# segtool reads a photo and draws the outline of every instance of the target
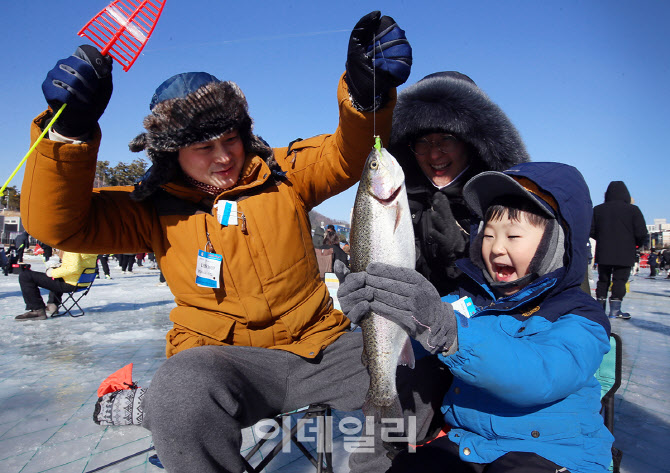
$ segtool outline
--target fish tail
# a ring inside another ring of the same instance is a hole
[[[389,405],[381,405],[376,403],[371,398],[365,401],[362,408],[363,412],[366,417],[370,416],[374,417],[375,423],[388,422],[392,419],[403,419],[403,413],[399,397],[396,395]]]

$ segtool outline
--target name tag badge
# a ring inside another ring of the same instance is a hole
[[[198,250],[198,255],[196,269],[196,285],[201,287],[216,288],[220,288],[220,279],[222,259],[222,255],[207,252],[202,250]]]
[[[228,201],[222,200],[217,202],[216,206],[217,210],[217,219],[221,225],[225,226],[234,225],[238,225],[237,202],[233,201]]]
[[[465,296],[452,303],[453,308],[460,313],[466,317],[470,317],[476,312],[476,308],[471,298],[466,296]]]

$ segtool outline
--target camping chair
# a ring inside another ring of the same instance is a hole
[[[245,454],[240,454],[246,473],[259,473],[281,452],[286,444],[292,440],[306,458],[315,466],[317,473],[333,473],[332,454],[331,408],[323,404],[313,404],[307,407],[278,415],[272,419],[276,424],[275,429],[280,429],[283,433],[282,439],[262,460],[255,468],[249,463],[267,441],[275,436],[275,430],[268,432]],[[315,459],[298,437],[298,433],[312,418],[316,418],[318,428],[317,439],[317,459]],[[304,413],[303,417],[299,419],[289,432],[282,431],[282,418],[288,416]],[[157,455],[153,455],[148,461],[160,468],[164,468]],[[127,457],[118,461],[123,461],[131,457]]]
[[[65,312],[62,315],[68,314],[72,317],[76,317],[83,316],[85,312],[79,304],[79,302],[83,297],[87,295],[96,278],[97,267],[92,267],[90,268],[85,268],[79,278],[75,285],[76,289],[68,293],[65,299],[60,303]],[[72,311],[76,307],[82,313],[75,315]]]
[[[614,435],[614,395],[620,386],[621,382],[622,358],[622,339],[616,334],[611,332],[610,341],[611,350],[604,357],[602,362],[595,374],[601,386],[601,413],[603,416],[605,425]],[[619,468],[622,456],[622,452],[612,446],[612,461],[609,470],[615,473],[619,473]]]
[[[286,413],[280,414],[273,419],[277,424],[277,428],[281,429],[283,417],[295,414],[304,413],[303,417],[297,420],[289,432],[284,431],[281,441],[262,460],[255,468],[249,463],[253,457],[273,435],[263,436],[259,441],[242,459],[247,473],[257,473],[262,471],[283,449],[285,445],[292,441],[311,463],[315,466],[317,473],[333,473],[332,458],[332,432],[330,428],[331,416],[331,408],[323,404],[313,404],[305,408]],[[315,459],[298,437],[300,430],[313,418],[317,419],[318,432],[316,437],[317,445],[317,458]]]

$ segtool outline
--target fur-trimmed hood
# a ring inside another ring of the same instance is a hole
[[[473,156],[471,164],[479,171],[502,171],[514,165],[531,160],[517,130],[502,110],[467,76],[458,72],[449,71],[431,74],[399,93],[393,117],[391,136],[388,149],[398,160],[405,170],[406,178],[411,182],[417,176],[426,180],[409,148],[411,141],[424,134],[434,132],[449,132],[467,143]]]

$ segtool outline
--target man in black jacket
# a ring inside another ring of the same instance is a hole
[[[28,232],[24,231],[15,238],[14,242],[17,249],[17,259],[18,263],[23,263],[23,256],[24,252],[29,246],[29,238]]]
[[[638,207],[632,204],[630,194],[623,181],[611,181],[605,194],[605,202],[594,208],[591,232],[591,238],[596,239],[595,261],[598,265],[599,277],[596,288],[596,297],[605,310],[608,291],[611,282],[612,286],[609,317],[630,318],[629,314],[621,312],[622,300],[626,292],[626,284],[635,261],[636,246],[641,247],[645,242],[648,235],[644,218]]]

